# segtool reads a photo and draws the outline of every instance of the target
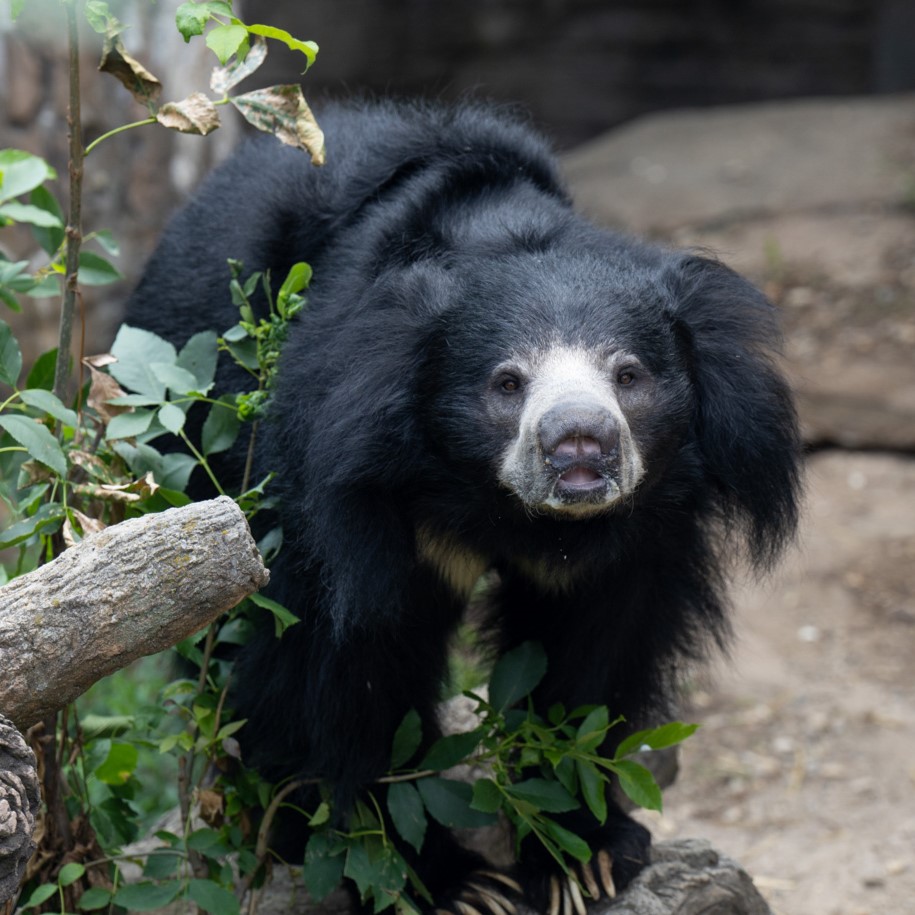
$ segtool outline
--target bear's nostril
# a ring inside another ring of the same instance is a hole
[[[565,457],[601,457],[601,444],[594,438],[585,436],[571,436],[560,441],[553,451],[556,456]]]

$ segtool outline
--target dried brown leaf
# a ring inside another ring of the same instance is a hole
[[[325,161],[324,136],[302,93],[301,87],[297,84],[287,84],[251,92],[229,99],[247,121],[260,130],[274,135],[284,143],[308,152],[314,165],[323,165]]]
[[[111,364],[118,360],[109,354],[95,356],[83,358],[83,363],[90,369],[91,377],[91,382],[87,405],[98,413],[105,425],[115,416],[130,411],[133,407],[114,405],[108,402],[112,399],[125,396],[126,392],[119,385],[113,377],[99,370],[102,366]]]
[[[127,52],[117,35],[110,37],[106,37],[103,46],[102,58],[98,69],[114,76],[129,90],[136,100],[148,108],[153,108],[162,92],[162,82]]]
[[[98,532],[106,528],[106,524],[99,519],[92,518],[81,512],[71,507],[69,510],[79,524],[82,534],[78,539],[69,517],[66,518],[63,527],[63,537],[65,542],[68,547],[72,546],[85,536],[89,534]]]
[[[159,487],[151,472],[147,472],[141,479],[125,484],[100,484],[90,483],[73,485],[73,491],[83,496],[121,503],[132,503],[142,501],[155,493]]]
[[[224,817],[224,795],[220,791],[210,788],[203,788],[198,792],[199,814],[202,820],[209,825],[216,828],[222,825]]]
[[[163,104],[156,115],[157,121],[164,126],[182,133],[193,134],[205,136],[220,126],[218,112],[212,101],[202,92],[195,92],[182,100]]]
[[[246,78],[259,68],[266,58],[267,54],[267,43],[263,37],[257,36],[252,43],[248,52],[244,59],[224,67],[215,67],[211,75],[210,86],[212,91],[221,97],[225,96],[229,90]]]

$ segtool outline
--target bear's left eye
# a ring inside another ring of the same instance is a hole
[[[628,386],[634,383],[636,379],[636,375],[634,371],[630,369],[624,369],[618,373],[617,380],[618,383],[623,386]]]

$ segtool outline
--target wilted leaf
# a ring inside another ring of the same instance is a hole
[[[127,88],[138,102],[149,108],[154,106],[162,92],[161,82],[141,64],[128,54],[121,41],[115,36],[106,38],[103,47],[102,58],[98,70],[112,74]]]
[[[97,33],[112,38],[125,31],[125,27],[110,11],[108,4],[102,0],[87,0],[84,9],[84,14],[89,25]]]
[[[75,492],[88,496],[118,503],[132,503],[145,500],[155,493],[159,487],[152,472],[148,472],[139,479],[126,484],[76,484],[73,488]]]
[[[214,68],[211,76],[210,85],[212,91],[220,96],[225,96],[229,90],[242,81],[258,69],[267,57],[267,45],[264,37],[257,37],[251,46],[244,60],[235,62],[227,66]]]
[[[97,412],[106,425],[114,416],[130,411],[131,407],[115,405],[109,402],[127,394],[112,376],[99,370],[102,365],[107,365],[117,360],[108,354],[103,355],[83,358],[83,363],[90,369],[91,381],[87,405]]]
[[[222,792],[212,788],[203,788],[198,791],[199,815],[210,826],[217,827],[222,824],[225,804],[225,798]]]
[[[81,529],[84,535],[96,533],[105,529],[106,524],[99,519],[90,517],[79,511],[71,508],[69,510],[78,522]]]
[[[156,114],[157,121],[164,126],[182,133],[205,136],[220,126],[218,112],[212,101],[201,92],[195,92],[181,101],[164,103]]]
[[[324,136],[303,96],[301,88],[298,84],[286,84],[251,92],[229,99],[247,121],[260,130],[274,135],[285,144],[301,149],[309,153],[313,164],[322,165],[325,159]]]

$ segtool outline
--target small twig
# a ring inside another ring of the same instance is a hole
[[[75,0],[65,2],[68,30],[69,66],[69,89],[68,126],[69,148],[69,209],[66,231],[67,243],[66,270],[58,336],[58,350],[55,368],[53,392],[63,400],[68,380],[73,321],[78,291],[78,275],[81,240],[81,206],[84,151],[82,141],[80,98],[79,51],[78,31]]]

